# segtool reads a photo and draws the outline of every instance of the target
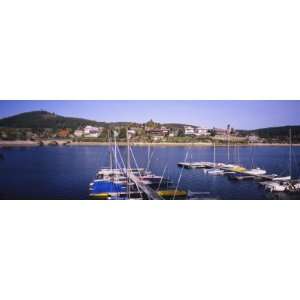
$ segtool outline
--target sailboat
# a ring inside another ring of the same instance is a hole
[[[96,174],[96,178],[90,183],[89,188],[90,192],[89,195],[91,199],[129,199],[141,200],[144,199],[156,199],[161,200],[169,198],[171,193],[173,199],[186,198],[187,192],[183,190],[167,188],[168,190],[155,189],[155,186],[164,187],[169,184],[169,180],[162,176],[158,176],[152,173],[149,169],[139,168],[129,142],[128,131],[127,134],[127,162],[123,158],[117,145],[116,139],[117,133],[114,133],[114,147],[109,138],[110,148],[110,167],[101,168]],[[149,168],[151,158],[149,156],[147,168]]]
[[[224,173],[224,171],[218,168],[216,168],[217,164],[216,163],[216,153],[215,142],[214,144],[214,149],[213,154],[214,152],[214,157],[213,166],[215,166],[211,169],[207,170],[207,173],[211,175],[223,175]]]
[[[271,192],[281,192],[293,190],[300,188],[300,185],[298,188],[297,184],[297,182],[295,186],[292,182],[292,138],[291,127],[289,130],[289,144],[290,142],[289,151],[289,175],[284,177],[274,177],[271,182],[266,182],[264,183],[265,187],[265,189],[270,191]]]
[[[244,173],[248,174],[246,175],[251,175],[256,176],[263,175],[267,173],[267,171],[258,167],[254,167],[254,147],[252,144],[251,153],[251,169],[247,169]]]

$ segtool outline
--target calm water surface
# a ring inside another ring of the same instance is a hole
[[[0,160],[0,199],[88,199],[88,185],[94,177],[98,169],[109,165],[108,146],[73,146],[71,147],[30,147],[1,148],[0,153],[4,154],[4,160]],[[231,181],[225,176],[213,176],[206,174],[201,169],[189,170],[177,168],[177,162],[183,161],[188,153],[188,160],[199,161],[213,161],[213,147],[170,147],[156,146],[151,149],[153,153],[150,168],[155,174],[162,174],[166,166],[166,174],[175,184],[182,170],[182,176],[179,187],[195,192],[210,193],[205,197],[221,199],[255,199],[288,198],[292,197],[283,194],[274,196],[268,193],[254,181],[245,181],[239,182]],[[239,154],[233,146],[230,150],[230,162],[236,162],[240,159],[240,163],[246,167],[251,167],[253,157],[253,164],[265,169],[270,173],[274,173],[282,175],[288,175],[288,147],[240,147]],[[148,147],[132,147],[137,162],[140,167],[146,167]],[[293,147],[293,177],[300,177],[299,167],[300,157],[300,147]],[[216,147],[216,162],[227,162],[227,147]],[[120,151],[125,156],[126,148],[121,146]]]

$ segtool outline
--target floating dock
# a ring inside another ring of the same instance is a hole
[[[222,163],[204,162],[180,162],[176,164],[180,167],[188,169],[192,169],[199,168],[206,169],[217,168],[224,171],[224,175],[228,175],[232,177],[234,177],[234,175],[241,175],[235,177],[241,177],[239,178],[235,178],[233,179],[242,180],[248,180],[253,179],[258,180],[271,181],[276,178],[274,175],[264,174],[254,174],[248,170],[242,167],[235,165],[226,164]]]

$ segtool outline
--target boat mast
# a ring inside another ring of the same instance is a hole
[[[251,153],[251,167],[253,170],[254,166],[254,147],[252,142]]]
[[[117,169],[117,147],[116,138],[117,132],[114,131],[114,155],[115,165],[115,169]]]
[[[146,167],[147,171],[149,169],[150,159],[150,144],[149,142],[148,147],[147,162],[147,169]]]
[[[126,169],[127,173],[127,189],[128,199],[130,199],[130,185],[129,178],[130,162],[130,147],[129,143],[128,128],[127,130],[127,135],[126,133],[127,139],[127,171]]]
[[[227,133],[227,149],[228,163],[230,162],[230,152],[229,149],[230,151],[229,142],[229,133]]]
[[[215,142],[214,143],[214,168],[216,164],[216,155]]]
[[[233,151],[234,163],[237,163],[237,146],[235,142],[233,149]]]
[[[290,142],[289,151],[289,173],[291,180],[292,178],[292,136],[291,127],[289,130],[289,144]]]
[[[110,134],[110,129],[108,129],[108,134],[109,150],[109,154],[110,166],[111,171],[113,167],[112,156],[112,148]]]

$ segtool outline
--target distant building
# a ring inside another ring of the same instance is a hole
[[[84,133],[84,132],[85,131],[81,130],[78,129],[74,131],[74,136],[78,137],[82,137]]]
[[[213,128],[213,132],[214,131],[216,135],[227,135],[228,133],[227,129],[215,128]]]
[[[198,127],[194,129],[194,134],[197,136],[209,136],[210,134],[209,130],[208,128]]]
[[[194,127],[190,126],[185,126],[184,129],[184,134],[187,135],[194,135],[195,133]]]
[[[128,133],[128,137],[130,138],[136,135],[136,130],[132,129],[130,129],[126,132]]]
[[[164,137],[168,135],[169,131],[167,128],[163,127],[162,128],[158,128],[148,129],[145,131],[152,136],[157,136],[157,137],[161,136]]]
[[[165,128],[167,127],[162,126],[160,129],[161,131],[164,135],[168,135],[169,133],[169,129]]]
[[[61,129],[57,132],[56,136],[60,138],[67,138],[70,134],[70,130],[68,129]]]
[[[128,134],[132,134],[135,135],[136,134],[136,130],[132,129],[128,129],[127,133],[128,131]]]
[[[250,135],[249,137],[248,135],[248,141],[251,143],[259,142],[261,140],[258,136],[254,135]]]
[[[84,129],[84,134],[87,135],[93,133],[99,132],[99,129],[97,127],[89,126],[85,126]]]
[[[83,133],[85,137],[94,138],[96,138],[100,136],[103,130],[103,128],[101,127],[86,126],[83,130]]]

